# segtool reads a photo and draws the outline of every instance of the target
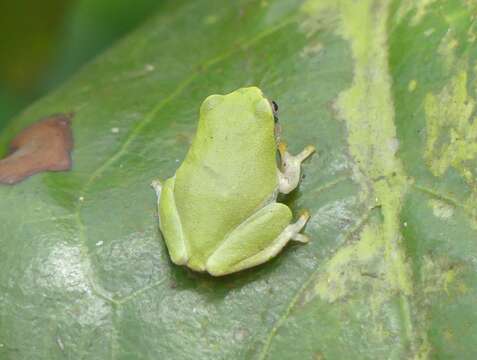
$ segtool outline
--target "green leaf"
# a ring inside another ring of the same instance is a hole
[[[1,137],[2,145],[26,124],[51,113],[75,111],[73,172],[39,174],[14,187],[0,187],[0,359],[378,359],[475,358],[477,354],[477,312],[476,239],[477,225],[476,138],[477,6],[469,1],[308,0],[247,1],[220,3],[202,0],[171,7],[91,63],[61,88],[27,109]],[[211,93],[225,93],[246,85],[257,85],[279,103],[284,134],[292,153],[314,143],[319,153],[303,165],[305,176],[299,190],[286,199],[295,213],[306,207],[313,214],[306,231],[313,240],[307,245],[290,245],[276,258],[262,266],[222,278],[214,278],[171,264],[158,229],[154,194],[148,183],[155,177],[171,177],[183,157],[194,134],[200,102]]]

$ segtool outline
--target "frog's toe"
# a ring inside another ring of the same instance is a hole
[[[300,213],[299,217],[302,218],[306,221],[310,218],[310,214],[309,210],[305,209],[304,209],[300,211]]]
[[[305,148],[301,153],[296,156],[299,160],[300,162],[303,161],[315,152],[316,152],[316,147],[312,145],[309,145],[305,147]]]
[[[310,238],[306,235],[299,233],[297,233],[291,237],[292,240],[303,243],[308,243],[310,240]]]
[[[160,194],[162,190],[162,186],[161,182],[157,179],[156,179],[152,181],[150,185],[155,191],[158,197],[160,197]]]

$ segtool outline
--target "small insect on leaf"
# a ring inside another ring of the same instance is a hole
[[[11,143],[9,155],[0,160],[0,184],[15,184],[30,176],[43,171],[63,171],[71,169],[71,159],[70,154],[73,147],[73,138],[70,125],[73,114],[55,114],[45,118],[31,125],[18,134]]]

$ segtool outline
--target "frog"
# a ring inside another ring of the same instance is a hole
[[[279,194],[288,194],[298,187],[301,179],[301,163],[316,151],[314,145],[308,145],[296,157],[289,153],[285,142],[281,140],[280,123],[278,119],[278,104],[265,97],[261,89],[255,86],[241,88],[224,95],[215,94],[207,97],[200,107],[197,130],[185,157],[173,176],[164,181],[154,180],[151,184],[157,196],[159,227],[166,244],[172,262],[178,265],[184,265],[195,271],[208,273],[213,276],[222,276],[238,272],[264,263],[278,255],[289,241],[308,243],[310,238],[302,232],[310,216],[309,211],[303,210],[294,223],[290,207],[276,200]]]

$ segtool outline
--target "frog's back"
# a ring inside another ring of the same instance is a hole
[[[222,241],[229,232],[261,207],[275,192],[278,185],[273,115],[265,107],[266,103],[257,104],[263,97],[257,88],[247,88],[245,94],[231,94],[212,99],[209,103],[204,102],[196,136],[183,163],[176,173],[174,195],[177,209],[182,225],[184,235],[194,257],[189,260],[189,266],[201,269],[209,255]],[[241,101],[226,98],[236,95]]]

